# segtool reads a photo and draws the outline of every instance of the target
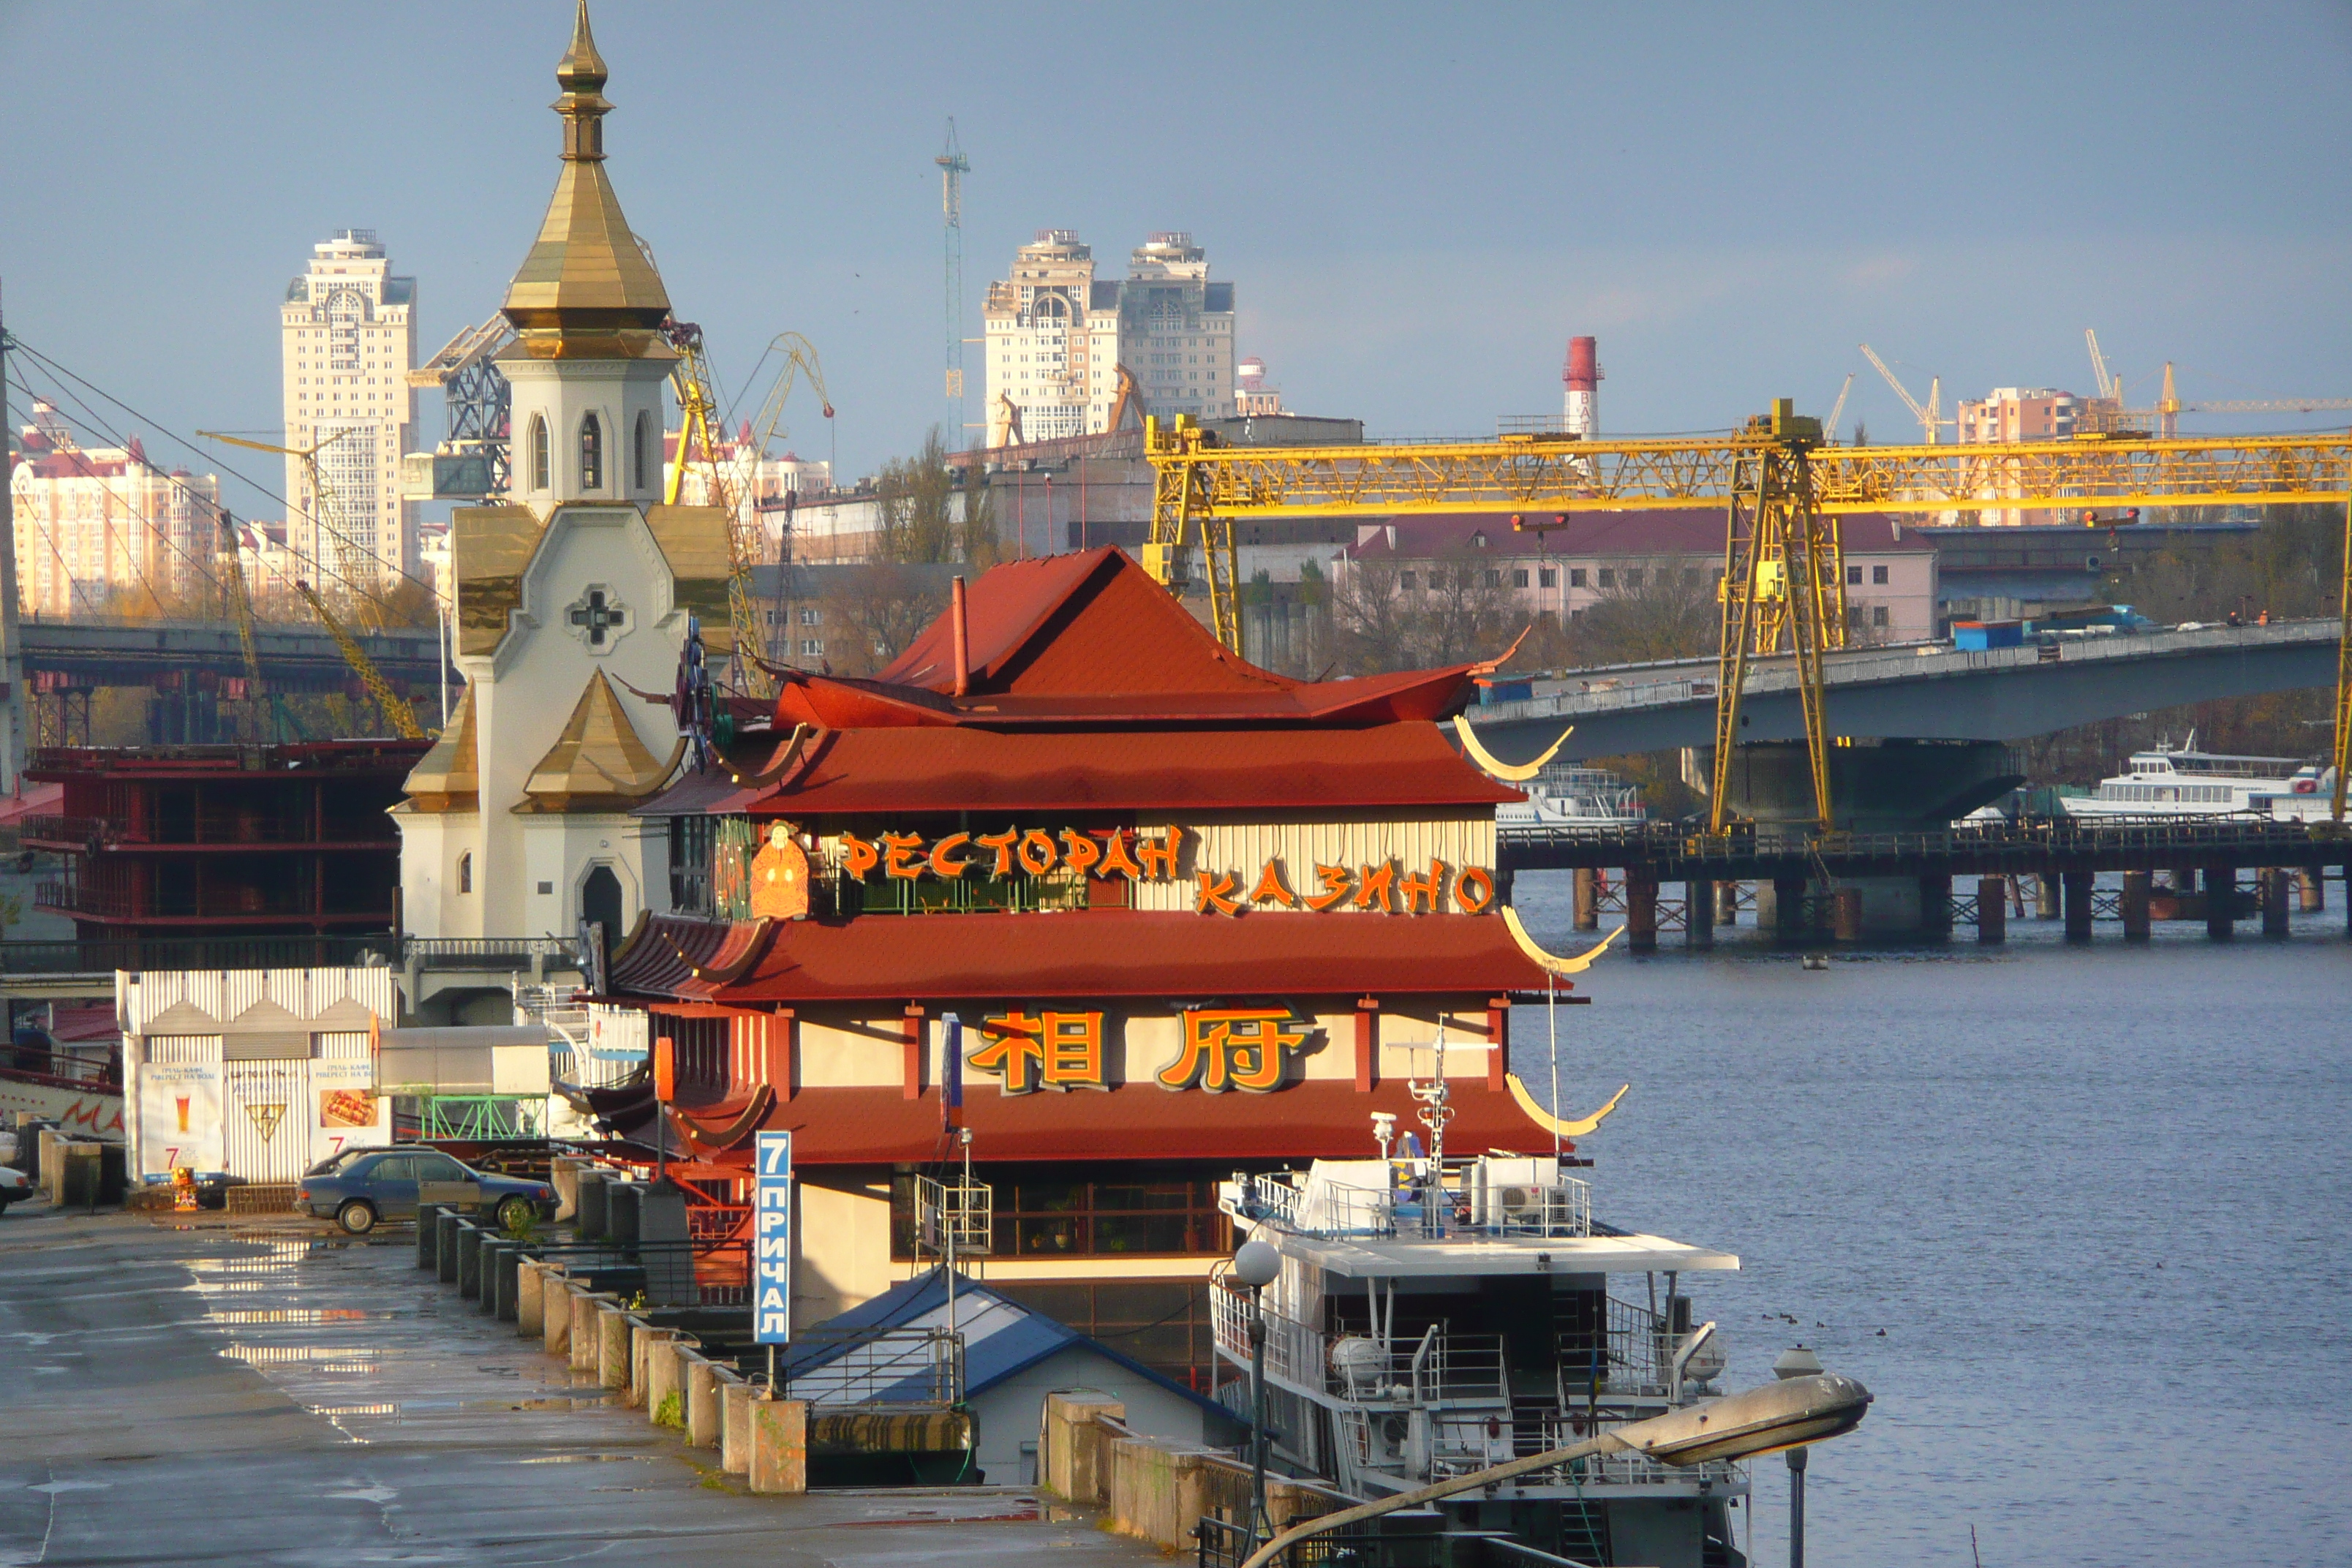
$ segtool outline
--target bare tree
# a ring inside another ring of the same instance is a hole
[[[821,600],[826,665],[835,674],[868,676],[888,666],[946,606],[946,596],[925,575],[897,563],[879,563],[835,574]]]
[[[1719,648],[1721,622],[1713,571],[1679,558],[1621,562],[1602,570],[1597,602],[1586,606],[1565,631],[1569,663],[1583,666],[1642,662],[1710,656]]]
[[[916,455],[885,463],[877,479],[878,530],[873,555],[880,562],[928,563],[959,561],[983,567],[1000,559],[992,506],[984,482],[964,483],[949,465],[940,431],[934,426]]]

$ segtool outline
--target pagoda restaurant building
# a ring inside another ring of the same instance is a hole
[[[640,1143],[660,1137],[698,1176],[746,1168],[757,1130],[792,1129],[799,1194],[793,1321],[808,1325],[883,1292],[911,1269],[916,1179],[961,1166],[993,1190],[993,1254],[979,1263],[991,1287],[1206,1391],[1213,1361],[1205,1284],[1233,1244],[1214,1188],[1236,1171],[1376,1155],[1375,1116],[1429,1142],[1408,1079],[1444,1074],[1453,1116],[1443,1135],[1455,1154],[1551,1149],[1507,1072],[1510,1003],[1555,983],[1511,917],[1496,864],[1495,806],[1520,797],[1457,754],[1438,726],[1469,698],[1474,667],[1307,683],[1271,674],[1234,657],[1125,554],[1101,549],[992,568],[876,679],[789,672],[771,716],[751,715],[711,764],[637,809],[667,821],[674,913],[646,916],[614,954],[600,1016],[676,1043],[677,1102],[659,1111],[642,1083],[594,1091],[598,1114]]]

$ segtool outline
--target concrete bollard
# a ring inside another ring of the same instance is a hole
[[[721,1468],[724,1473],[744,1475],[750,1470],[751,1440],[751,1406],[756,1390],[737,1374],[721,1370],[719,1376]]]
[[[601,1356],[601,1307],[613,1299],[575,1286],[572,1303],[570,1345],[571,1365],[575,1373],[595,1376],[599,1371]]]
[[[570,1281],[560,1276],[543,1272],[541,1291],[542,1308],[541,1334],[544,1353],[567,1359],[571,1356],[571,1334],[573,1295]]]
[[[436,1258],[439,1279],[444,1283],[455,1285],[457,1278],[457,1235],[462,1217],[454,1212],[445,1210],[436,1215]]]
[[[437,1217],[441,1211],[439,1205],[421,1204],[418,1209],[416,1237],[416,1267],[420,1269],[437,1269],[436,1245],[437,1238]]]
[[[689,1445],[700,1447],[718,1447],[720,1442],[723,1419],[721,1406],[722,1377],[732,1375],[697,1352],[680,1352],[685,1375],[687,1435]]]
[[[606,1228],[605,1184],[612,1173],[598,1168],[591,1168],[579,1172],[574,1221],[576,1236],[582,1240],[599,1239],[604,1236]]]
[[[602,1387],[627,1391],[631,1363],[631,1331],[635,1321],[616,1299],[608,1298],[599,1303],[597,1313],[599,1342],[595,1370]]]
[[[2147,942],[2151,934],[2151,873],[2143,870],[2123,872],[2120,908],[2126,941]]]
[[[1857,942],[1863,938],[1863,890],[1858,888],[1838,888],[1832,894],[1833,938],[1842,942]]]
[[[486,1247],[484,1299],[486,1314],[500,1321],[514,1321],[518,1315],[517,1291],[520,1280],[520,1242],[501,1237]]]
[[[639,1365],[633,1376],[633,1391],[653,1424],[683,1427],[685,1400],[679,1354],[685,1350],[677,1329],[647,1327],[636,1330],[634,1352]]]
[[[495,1232],[485,1232],[479,1244],[478,1283],[477,1307],[481,1315],[496,1317],[498,1310],[498,1279],[499,1260],[501,1251],[512,1247],[512,1242]]]
[[[644,1184],[633,1181],[609,1180],[603,1186],[605,1207],[604,1237],[617,1247],[633,1247],[640,1236],[639,1215]]]
[[[525,1257],[518,1258],[514,1319],[519,1337],[534,1338],[542,1336],[544,1319],[543,1288],[545,1279],[544,1266],[540,1260]]]
[[[588,1163],[575,1157],[558,1156],[551,1160],[550,1184],[556,1191],[558,1203],[552,1223],[568,1223],[576,1216],[579,1174]]]
[[[2005,928],[2008,910],[2008,892],[2006,879],[1997,876],[1979,879],[1978,886],[1977,919],[1979,942],[1987,945],[2005,942]]]
[[[478,1296],[480,1289],[481,1244],[485,1236],[479,1226],[468,1222],[461,1222],[457,1237],[457,1289],[461,1299]]]
[[[748,1402],[751,1436],[748,1476],[751,1491],[762,1494],[799,1494],[807,1491],[807,1407],[804,1401],[773,1398],[764,1394]]]
[[[629,1321],[629,1367],[625,1403],[632,1407],[646,1407],[650,1411],[649,1396],[653,1383],[655,1360],[667,1356],[667,1345],[676,1337],[677,1330],[651,1326],[633,1318]]]

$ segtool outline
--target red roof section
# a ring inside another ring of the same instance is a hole
[[[1237,916],[1090,910],[1083,913],[867,916],[848,923],[795,921],[781,924],[740,979],[697,979],[677,951],[694,952],[671,928],[698,925],[702,932],[728,932],[725,926],[656,918],[613,963],[610,987],[613,994],[750,1005],[833,1001],[1093,997],[1491,994],[1543,990],[1548,976],[1517,948],[1499,916],[1452,914],[1417,916],[1250,910]]]
[[[1402,1081],[1386,1081],[1361,1094],[1346,1079],[1310,1079],[1269,1093],[1171,1091],[1136,1083],[1087,1095],[1083,1107],[1051,1090],[1014,1096],[967,1080],[961,1121],[992,1160],[1025,1162],[1198,1159],[1206,1156],[1243,1163],[1373,1157],[1370,1115],[1381,1110],[1412,1128],[1417,1107]],[[765,1129],[793,1131],[793,1160],[798,1166],[880,1163],[936,1158],[942,1120],[936,1086],[911,1101],[891,1088],[811,1088],[772,1106],[764,1119]],[[1549,1152],[1551,1140],[1520,1111],[1507,1093],[1487,1090],[1483,1079],[1454,1079],[1448,1148]],[[742,1154],[712,1155],[721,1162],[740,1162]]]
[[[857,812],[918,813],[970,810],[1141,810],[1272,809],[1489,805],[1525,798],[1464,763],[1433,723],[1391,723],[1339,735],[1312,729],[1093,731],[1010,733],[967,728],[867,729],[826,732],[810,746],[806,761],[767,793],[727,808],[766,817]]]

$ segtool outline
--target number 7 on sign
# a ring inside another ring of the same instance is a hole
[[[763,1178],[789,1177],[792,1164],[792,1135],[790,1131],[762,1132],[757,1134],[757,1163],[759,1175]]]

